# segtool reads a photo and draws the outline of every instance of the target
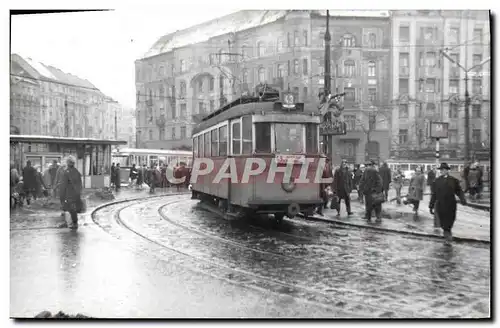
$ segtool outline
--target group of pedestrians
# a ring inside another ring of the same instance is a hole
[[[138,167],[134,163],[130,169],[129,178],[130,183],[129,187],[142,190],[144,184],[148,185],[151,193],[154,193],[156,188],[167,188],[173,186],[174,184],[169,181],[169,177],[175,177],[176,179],[186,178],[183,184],[175,184],[178,189],[189,186],[190,170],[186,167],[185,163],[181,163],[178,167],[167,166],[166,164],[161,165],[161,166],[156,163],[152,163],[149,169],[146,164]]]
[[[359,202],[365,205],[364,220],[371,221],[373,212],[375,212],[376,222],[381,222],[382,205],[384,202],[396,200],[398,204],[404,203],[413,205],[413,210],[418,216],[419,207],[424,195],[427,186],[431,192],[431,200],[429,204],[429,210],[439,218],[439,225],[443,230],[446,240],[450,241],[452,237],[451,230],[454,224],[456,216],[456,201],[455,196],[459,197],[461,204],[466,204],[464,193],[460,185],[460,181],[449,174],[450,168],[446,163],[442,163],[438,169],[441,174],[436,178],[436,168],[432,168],[427,174],[428,178],[426,179],[423,167],[418,167],[409,182],[408,192],[406,196],[402,196],[402,188],[404,184],[404,174],[399,167],[392,172],[385,161],[380,168],[373,160],[352,169],[348,167],[347,161],[343,160],[339,168],[333,169],[328,159],[327,164],[323,173],[323,178],[333,178],[332,185],[321,185],[323,205],[317,209],[318,214],[323,215],[323,209],[327,207],[330,200],[330,209],[336,209],[338,217],[340,213],[340,203],[344,200],[348,216],[352,215],[350,194],[352,190],[357,189]],[[396,192],[396,198],[389,200],[389,191],[392,185]],[[469,179],[469,188],[477,188],[477,184],[471,184]],[[478,170],[477,167],[471,170]],[[481,173],[473,173],[479,175]]]
[[[484,173],[478,161],[466,165],[462,173],[462,177],[465,183],[465,189],[466,194],[468,192],[472,201],[476,200],[481,198],[483,192],[484,186]]]

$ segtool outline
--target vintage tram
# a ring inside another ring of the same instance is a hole
[[[320,195],[320,186],[316,178],[321,176],[325,159],[320,153],[319,144],[319,130],[320,118],[319,114],[306,110],[303,103],[294,103],[292,93],[286,94],[281,102],[279,92],[264,87],[254,96],[245,96],[230,103],[215,111],[203,119],[193,130],[193,170],[201,169],[205,160],[212,161],[214,169],[203,175],[192,174],[191,185],[193,197],[216,206],[224,213],[231,213],[241,215],[273,214],[277,222],[281,222],[285,215],[291,218],[299,214],[312,215],[316,207],[322,203]],[[245,182],[245,169],[255,169],[256,159],[265,164],[260,173],[248,177]],[[235,174],[237,180],[229,178],[216,179],[220,171]],[[227,165],[228,161],[233,161],[231,165]],[[282,169],[284,165],[289,173]]]

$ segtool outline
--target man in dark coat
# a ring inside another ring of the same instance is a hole
[[[118,191],[120,190],[121,186],[120,168],[120,164],[118,163],[115,167],[113,171],[114,178],[115,190]]]
[[[340,215],[340,203],[343,198],[345,202],[348,215],[352,215],[350,203],[350,194],[352,190],[352,175],[347,166],[347,161],[342,159],[342,163],[340,168],[336,170],[333,177],[332,190],[338,197],[337,217]],[[332,204],[331,209],[335,208],[334,204]]]
[[[442,163],[440,167],[439,167],[441,174],[435,181],[432,190],[432,194],[429,206],[429,208],[432,215],[435,209],[439,218],[441,228],[442,228],[447,242],[452,241],[452,235],[451,231],[455,221],[457,207],[455,195],[459,197],[462,204],[466,205],[464,193],[461,188],[459,180],[449,175],[450,168],[446,163]]]
[[[115,163],[112,163],[110,175],[110,182],[111,186],[109,187],[113,187],[115,184]]]
[[[365,196],[365,218],[367,221],[371,221],[372,210],[375,210],[376,218],[376,222],[381,222],[381,211],[382,207],[381,203],[375,205],[372,197],[373,193],[379,193],[383,192],[382,179],[375,167],[375,163],[372,161],[366,164],[366,168],[360,182],[360,187],[362,191]]]
[[[26,166],[23,170],[23,180],[26,199],[27,204],[29,205],[30,203],[30,198],[33,197],[36,201],[37,195],[36,196],[37,183],[37,172],[35,168],[31,166],[31,161],[28,160]]]
[[[75,159],[70,155],[67,160],[67,167],[62,178],[62,182],[60,188],[60,199],[63,206],[63,211],[70,213],[72,222],[71,229],[78,229],[78,218],[77,214],[82,210],[82,202],[81,198],[82,186],[81,173],[74,167]]]
[[[436,178],[436,174],[435,169],[433,166],[432,168],[430,168],[427,174],[427,184],[430,188],[432,194],[432,190],[433,184]]]
[[[386,162],[385,161],[381,167],[380,166],[379,173],[382,179],[383,189],[386,202],[388,199],[388,193],[391,181],[391,171]]]

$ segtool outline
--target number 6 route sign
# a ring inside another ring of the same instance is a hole
[[[448,136],[448,123],[442,122],[430,122],[429,127],[429,137],[434,138],[447,138]]]

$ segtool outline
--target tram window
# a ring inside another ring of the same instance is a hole
[[[215,129],[211,131],[211,152],[212,156],[217,156],[218,152],[218,131],[219,130]]]
[[[240,122],[236,122],[232,123],[232,154],[235,155],[240,155],[241,153],[241,129]]]
[[[210,151],[211,151],[210,144],[210,134],[211,133],[207,132],[205,133],[204,134],[204,155],[205,157],[209,157],[211,156]]]
[[[251,154],[252,152],[252,120],[251,116],[244,116],[242,119],[242,154]]]
[[[227,126],[223,126],[219,128],[219,156],[225,156],[227,155],[228,135]]]
[[[198,157],[198,137],[194,137],[196,138],[193,138],[193,148],[194,156],[197,157]],[[168,162],[170,161],[168,158]]]
[[[316,153],[318,152],[318,148],[317,127],[319,127],[315,124],[307,124],[306,127],[306,152],[309,153]]]
[[[286,124],[288,123],[280,124],[276,123],[275,126],[275,151],[279,153],[284,154],[303,153],[304,151],[303,139],[304,133],[302,124]]]
[[[199,157],[204,157],[203,146],[203,135],[199,135],[197,138],[198,148]]]
[[[269,123],[255,123],[256,143],[255,147],[255,151],[258,153],[271,153],[271,124]]]

